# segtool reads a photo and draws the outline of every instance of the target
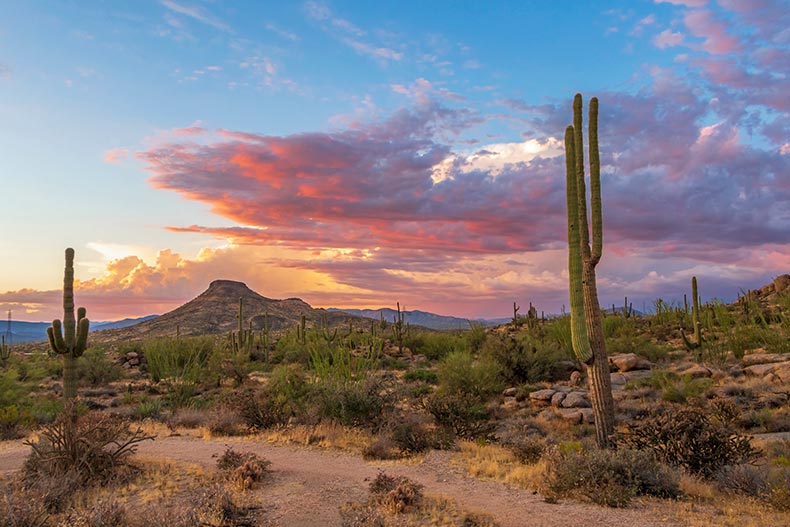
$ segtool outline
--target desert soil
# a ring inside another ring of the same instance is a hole
[[[493,481],[486,481],[467,476],[450,463],[451,452],[432,451],[419,463],[399,463],[367,461],[351,454],[319,449],[282,446],[247,440],[206,440],[182,436],[162,438],[144,443],[139,447],[138,456],[149,459],[163,459],[211,467],[228,444],[238,451],[253,452],[271,461],[272,475],[256,493],[267,525],[294,527],[319,527],[340,525],[339,507],[349,501],[362,501],[366,499],[368,485],[381,468],[391,475],[405,476],[424,485],[426,494],[451,498],[467,510],[488,513],[503,527],[559,527],[574,526],[641,527],[679,525],[674,515],[658,501],[636,503],[627,509],[613,509],[573,502],[549,504],[533,492]],[[0,442],[0,478],[20,468],[29,449],[19,441]]]

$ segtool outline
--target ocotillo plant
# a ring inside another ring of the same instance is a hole
[[[692,323],[694,331],[694,342],[689,341],[681,327],[681,334],[684,344],[689,351],[692,351],[701,347],[702,343],[700,316],[700,305],[698,293],[698,289],[696,276],[692,276]]]
[[[81,356],[87,347],[87,340],[89,329],[89,321],[86,317],[86,310],[81,306],[77,311],[77,320],[74,316],[74,301],[73,288],[74,270],[73,266],[74,258],[74,251],[71,247],[65,250],[65,264],[63,294],[63,305],[64,313],[63,322],[57,319],[53,320],[51,327],[47,328],[47,334],[51,351],[63,356],[63,384],[64,398],[69,399],[75,398],[77,394],[77,371],[76,366],[77,358]]]
[[[10,356],[11,351],[9,345],[5,341],[5,336],[3,335],[0,339],[0,367],[5,367]]]
[[[596,439],[599,446],[605,448],[609,446],[614,427],[614,405],[611,388],[611,381],[603,331],[600,307],[597,294],[595,268],[602,255],[602,216],[600,174],[597,128],[598,100],[594,98],[590,101],[589,116],[590,203],[592,230],[592,247],[590,243],[590,231],[588,225],[586,184],[585,186],[582,117],[582,97],[577,93],[573,103],[573,125],[567,127],[565,135],[569,258],[569,281],[572,345],[577,358],[587,366],[591,400],[596,429]]]

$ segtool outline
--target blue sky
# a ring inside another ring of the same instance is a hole
[[[566,302],[561,139],[574,92],[600,96],[607,248],[600,270],[602,300],[680,298],[693,274],[699,275],[703,295],[733,298],[740,288],[757,287],[790,267],[788,92],[790,3],[785,0],[745,0],[448,2],[239,2],[164,0],[134,3],[5,1],[0,31],[0,165],[6,225],[0,247],[6,257],[0,269],[0,305],[26,319],[47,318],[56,312],[64,246],[74,246],[86,304],[105,318],[165,311],[201,292],[213,278],[241,279],[268,297],[299,296],[318,306],[378,307],[400,301],[410,307],[468,316],[504,314],[512,300],[535,302],[553,312]]]

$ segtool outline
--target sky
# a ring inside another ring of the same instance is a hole
[[[76,300],[95,321],[164,313],[200,294],[213,279],[238,279],[269,298],[300,297],[315,307],[404,307],[466,317],[511,315],[513,301],[555,314],[568,304],[567,237],[563,135],[572,118],[571,101],[575,92],[598,97],[605,249],[597,273],[601,303],[622,305],[626,295],[637,309],[650,309],[656,299],[679,300],[697,275],[703,299],[733,300],[740,291],[760,287],[790,267],[790,0],[534,0],[471,2],[432,0],[428,2],[148,0],[135,2],[0,0],[0,211],[0,308],[20,320],[47,320],[60,315],[64,248],[75,248]]]

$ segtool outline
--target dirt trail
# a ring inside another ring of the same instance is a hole
[[[491,514],[502,527],[564,527],[568,526],[645,527],[678,525],[672,514],[649,505],[636,505],[626,509],[612,509],[572,502],[548,504],[532,492],[492,481],[484,481],[469,477],[449,464],[451,453],[435,451],[430,453],[422,463],[413,465],[369,462],[359,457],[340,452],[272,445],[253,441],[204,440],[186,437],[169,437],[142,444],[139,450],[140,457],[166,459],[211,467],[215,462],[213,455],[222,453],[228,444],[238,451],[252,451],[270,460],[273,476],[257,493],[269,524],[287,527],[319,527],[340,525],[339,507],[346,502],[366,499],[368,482],[383,468],[390,475],[405,476],[424,485],[426,494],[445,496],[454,500],[466,509]],[[18,442],[0,443],[0,477],[20,468],[29,448]]]

